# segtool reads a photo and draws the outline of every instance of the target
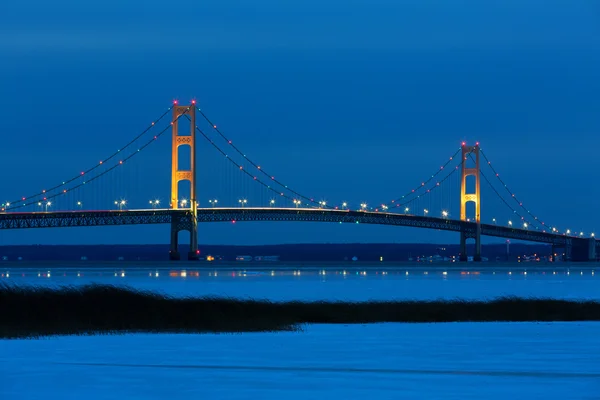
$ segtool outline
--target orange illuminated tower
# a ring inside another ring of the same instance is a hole
[[[196,106],[194,100],[191,105],[184,106],[175,104],[173,108],[172,133],[172,171],[170,208],[174,210],[179,209],[179,189],[178,185],[180,181],[189,181],[190,185],[190,199],[189,208],[185,204],[183,212],[172,214],[171,229],[170,254],[170,259],[175,260],[180,258],[178,250],[178,233],[183,230],[188,230],[190,233],[190,249],[188,255],[188,260],[197,259],[199,255],[198,249],[197,226],[197,206],[196,183],[196,138],[195,134],[196,120]],[[179,148],[181,145],[190,147],[190,170],[179,170]],[[186,118],[186,115],[190,121],[190,130],[189,135],[179,135],[179,118]]]
[[[475,203],[475,221],[476,225],[475,240],[475,253],[473,259],[475,261],[481,261],[481,236],[480,213],[481,200],[480,193],[480,148],[478,143],[474,146],[468,146],[463,142],[462,149],[462,167],[461,190],[461,221],[467,221],[466,209],[467,203],[471,202]],[[460,249],[460,261],[467,261],[467,255],[466,246],[467,234],[465,230],[461,230]],[[474,176],[475,182],[475,186],[474,193],[467,193],[467,176]],[[467,167],[468,160],[475,157],[475,167]]]

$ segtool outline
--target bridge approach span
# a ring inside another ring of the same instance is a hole
[[[372,212],[307,208],[265,208],[240,207],[238,208],[198,208],[197,213],[197,223],[218,222],[249,222],[253,221],[350,223],[403,226],[459,232],[464,231],[468,237],[475,238],[477,223],[443,218],[384,212]],[[20,229],[43,228],[153,224],[170,224],[174,219],[185,220],[191,218],[192,212],[188,209],[146,209],[142,210],[66,211],[15,213],[0,213],[0,229]],[[556,246],[565,246],[569,241],[588,240],[552,233],[486,224],[481,224],[481,234],[487,236],[552,244]]]

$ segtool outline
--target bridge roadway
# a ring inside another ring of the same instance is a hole
[[[476,237],[476,223],[450,219],[383,212],[374,212],[309,208],[268,208],[240,207],[236,208],[198,208],[198,223],[217,222],[276,221],[274,222],[291,221],[345,223],[357,223],[414,227],[459,232],[464,230],[469,238]],[[170,224],[173,215],[184,217],[191,214],[189,209],[141,209],[137,210],[66,211],[38,212],[21,213],[17,212],[0,213],[0,229],[20,229],[62,227],[134,225],[141,224]],[[577,237],[532,230],[513,228],[489,224],[481,224],[481,235],[552,244],[560,248],[577,241],[590,240]],[[600,241],[595,241],[596,249],[600,250]]]

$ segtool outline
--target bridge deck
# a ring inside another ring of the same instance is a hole
[[[246,207],[242,208],[198,208],[198,223],[217,222],[275,221],[349,223],[357,223],[414,227],[459,232],[464,230],[468,237],[474,237],[477,227],[475,223],[458,220],[393,213],[305,208],[259,208]],[[148,224],[170,224],[173,215],[186,216],[191,210],[153,209],[138,210],[65,211],[18,213],[0,213],[0,229],[20,229],[62,227],[103,226]],[[546,243],[562,246],[571,241],[584,239],[534,230],[519,229],[481,223],[481,234],[487,236]],[[600,248],[600,241],[595,244]]]

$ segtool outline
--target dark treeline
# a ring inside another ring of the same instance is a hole
[[[221,298],[174,298],[161,294],[103,285],[54,288],[26,286],[15,286],[3,284],[0,288],[0,302],[2,313],[0,317],[0,338],[13,338],[36,337],[51,335],[141,332],[154,333],[193,333],[298,330],[306,323],[332,323],[336,324],[393,322],[416,323],[451,322],[535,321],[573,321],[600,320],[600,303],[592,301],[504,298],[488,301],[442,300],[432,301],[336,302],[272,302],[264,300],[241,300]]]
[[[415,261],[417,257],[439,255],[443,257],[457,256],[459,252],[459,245],[385,243],[363,244],[359,243],[337,244],[290,244],[255,246],[213,245],[200,245],[201,256],[221,256],[223,261],[234,261],[237,255],[262,256],[278,255],[283,262],[307,262],[311,261],[334,262],[348,261],[355,257],[360,261],[379,261],[381,256],[384,261],[395,262],[408,261],[411,256]],[[24,261],[71,261],[80,260],[84,257],[91,261],[110,261],[122,259],[126,261],[159,261],[168,259],[169,245],[22,245],[18,246],[0,246],[0,258],[13,262],[20,258]],[[548,246],[541,244],[516,244],[510,244],[510,253],[508,260],[516,260],[518,256],[538,254],[549,255],[552,249]],[[489,244],[483,246],[482,254],[491,261],[499,260],[507,261],[507,249],[505,244]],[[182,255],[186,255],[187,249],[184,245],[180,249]],[[473,247],[468,247],[469,254],[473,254]]]

